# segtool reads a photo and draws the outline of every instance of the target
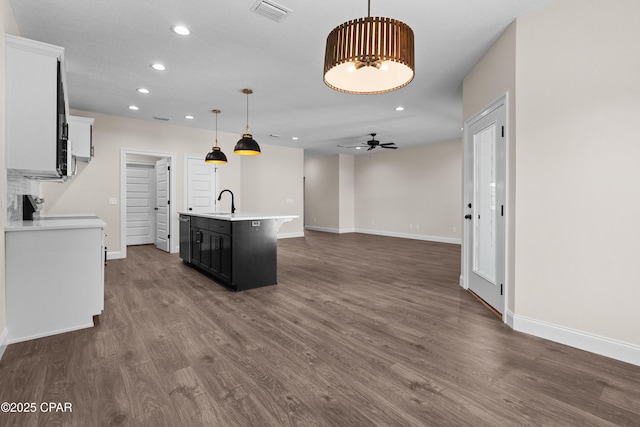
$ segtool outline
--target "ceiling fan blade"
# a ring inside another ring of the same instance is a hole
[[[347,146],[341,145],[337,145],[338,147],[345,148],[355,148],[362,147],[362,145],[357,145]]]
[[[395,144],[394,142],[389,142],[391,143],[387,143],[379,144],[382,146],[396,145]]]
[[[396,149],[399,147],[395,146],[387,146],[381,145],[382,148],[391,149]]]
[[[376,146],[371,146],[366,150],[369,151],[370,151],[374,149],[375,147]]]

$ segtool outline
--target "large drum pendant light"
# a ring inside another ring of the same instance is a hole
[[[245,131],[242,137],[237,143],[234,149],[234,153],[240,155],[252,156],[261,154],[260,148],[257,142],[253,139],[249,125],[249,100],[248,102],[249,95],[254,92],[250,89],[244,89],[241,91],[247,95],[247,122],[246,126]]]
[[[415,73],[414,36],[412,29],[406,24],[395,19],[370,16],[370,0],[368,0],[368,16],[346,22],[333,29],[327,38],[324,66],[324,81],[326,85],[337,91],[354,94],[378,94],[392,91],[402,88],[411,82]]]
[[[218,115],[222,111],[215,109],[211,111],[216,115],[216,133],[215,144],[211,151],[206,155],[205,162],[212,164],[226,164],[227,160],[226,155],[223,153],[218,145]]]

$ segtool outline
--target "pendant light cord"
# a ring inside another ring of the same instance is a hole
[[[246,114],[247,118],[246,125],[246,133],[249,133],[249,126],[248,122],[249,112],[249,103],[248,99],[249,97],[249,93],[246,93],[247,102],[246,107]]]
[[[371,16],[370,11],[370,0],[368,0],[368,17],[369,17]]]
[[[218,114],[220,113],[217,113],[215,114],[216,118],[216,137],[215,142],[216,148],[218,145]]]

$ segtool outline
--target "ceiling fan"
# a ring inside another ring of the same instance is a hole
[[[371,139],[366,142],[359,145],[350,146],[346,146],[338,145],[338,147],[349,148],[355,148],[359,149],[365,146],[370,147],[366,150],[369,151],[379,147],[381,148],[394,149],[398,148],[393,142],[387,143],[381,143],[375,139],[376,133],[370,133]]]

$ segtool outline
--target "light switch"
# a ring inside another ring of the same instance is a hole
[[[113,197],[110,197],[108,202],[110,206],[111,205],[117,205],[117,198]]]
[[[293,198],[286,198],[286,203],[291,204],[293,203]]]

